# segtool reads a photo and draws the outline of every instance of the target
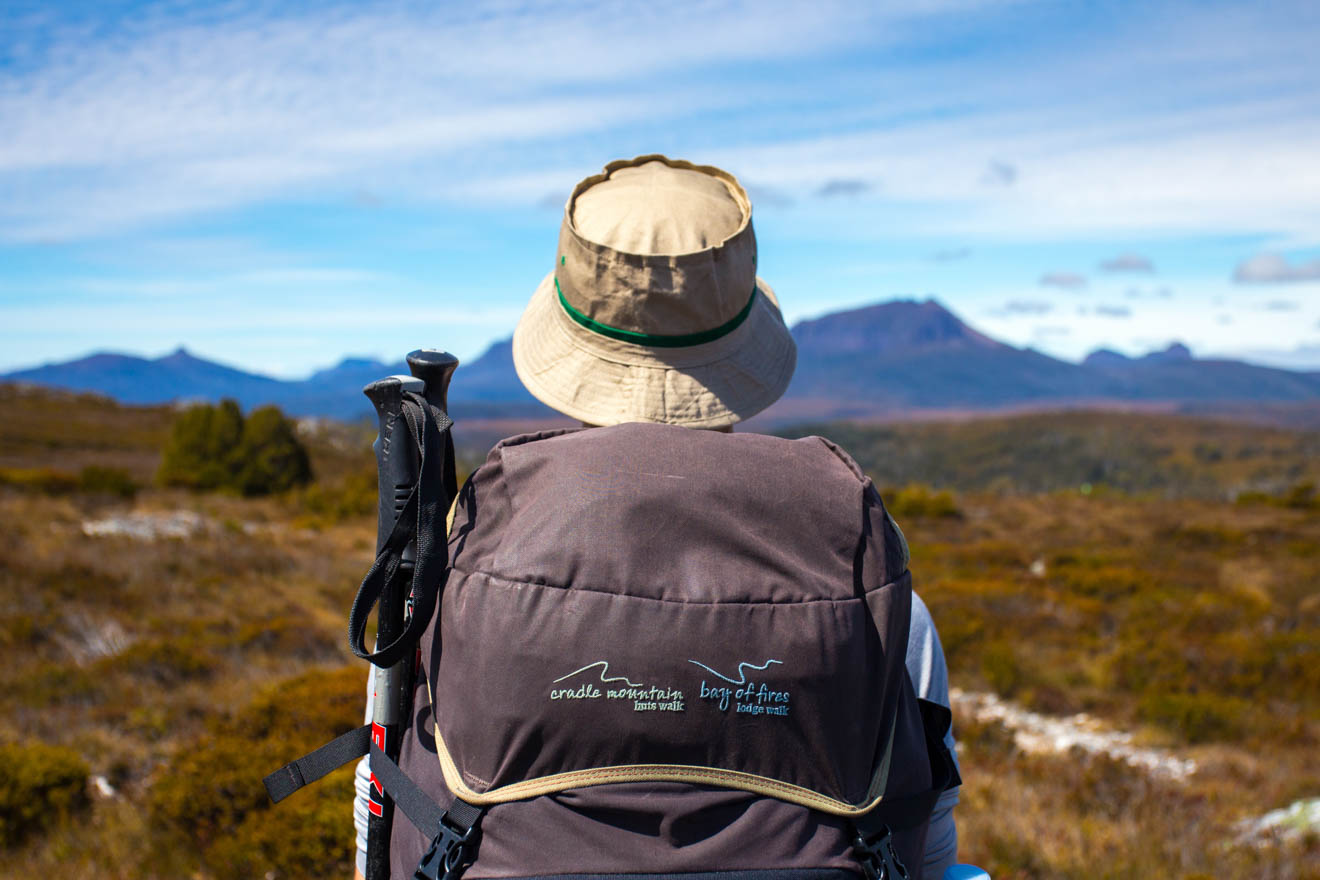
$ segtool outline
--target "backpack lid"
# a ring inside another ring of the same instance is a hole
[[[864,814],[883,798],[891,772],[890,750],[903,692],[911,588],[902,543],[871,483],[848,457],[822,438],[790,440],[753,434],[723,434],[657,424],[635,424],[529,435],[501,443],[463,489],[450,541],[451,564],[437,624],[422,647],[430,669],[437,749],[449,790],[475,804],[491,804],[606,782],[662,780],[705,783],[751,791],[842,815]]]

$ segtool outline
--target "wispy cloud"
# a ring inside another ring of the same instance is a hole
[[[1172,289],[1166,286],[1162,286],[1157,288],[1134,287],[1130,287],[1125,290],[1125,297],[1132,299],[1168,299],[1172,297],[1173,293]]]
[[[1073,272],[1061,271],[1052,271],[1044,274],[1040,277],[1038,282],[1041,286],[1054,287],[1070,290],[1078,290],[1087,287],[1087,279],[1082,275]]]
[[[1149,273],[1154,271],[1153,262],[1147,257],[1132,253],[1125,253],[1110,259],[1100,262],[1100,270],[1107,272],[1140,272]]]
[[[546,4],[425,5],[339,4],[295,12],[270,2],[240,2],[216,11],[181,3],[116,18],[113,6],[84,28],[63,27],[38,18],[0,45],[46,45],[23,66],[0,70],[0,117],[6,121],[0,159],[0,237],[26,241],[59,240],[260,202],[329,185],[357,189],[347,181],[369,169],[384,172],[402,192],[416,192],[406,184],[428,178],[441,194],[450,183],[535,167],[537,152],[512,152],[528,142],[564,142],[620,127],[683,119],[757,98],[758,89],[709,89],[709,69],[749,62],[779,62],[854,45],[882,46],[951,11],[967,12],[1001,0],[946,0],[871,8],[831,0],[813,5],[809,15],[785,0],[756,4],[686,0],[648,11],[621,0],[600,0],[574,7]]]
[[[795,199],[785,192],[775,187],[751,182],[744,180],[742,182],[754,206],[789,207],[795,204]]]
[[[1033,336],[1038,338],[1045,339],[1053,337],[1063,337],[1071,335],[1072,331],[1071,327],[1064,325],[1041,325],[1033,328]]]
[[[867,181],[853,178],[829,179],[817,189],[816,195],[825,198],[844,196],[856,196],[865,194],[873,190],[873,185]]]
[[[1272,253],[1262,253],[1245,260],[1237,266],[1232,279],[1239,283],[1276,283],[1320,280],[1320,258],[1291,264],[1284,256]]]
[[[1011,186],[1017,181],[1018,171],[1015,165],[1000,161],[991,161],[981,176],[981,182],[988,185],[997,186]]]
[[[714,158],[792,200],[821,188],[821,181],[884,181],[892,199],[945,205],[949,212],[917,215],[918,227],[1000,236],[1069,235],[1091,230],[1267,230],[1320,241],[1314,206],[1320,197],[1311,144],[1320,140],[1320,124],[1309,104],[1318,82],[1306,29],[1233,8],[1186,11],[1156,3],[1128,30],[1096,35],[1083,54],[1044,43],[1023,47],[1032,63],[1010,67],[976,55],[907,65],[884,54],[890,44],[934,45],[946,19],[972,29],[1005,2],[982,0],[863,5],[826,0],[806,12],[786,0],[758,4],[686,0],[649,13],[621,0],[600,0],[577,8],[543,4],[410,6],[337,5],[299,12],[260,2],[235,3],[222,13],[176,4],[120,26],[18,33],[11,42],[36,46],[21,65],[0,72],[0,238],[16,241],[67,240],[340,188],[348,198],[370,173],[373,198],[467,200],[495,197],[532,205],[547,193],[546,176],[570,183],[615,154],[664,142]],[[883,103],[839,89],[833,118],[809,133],[793,125],[800,99],[825,84],[802,59],[859,47],[874,60],[867,82],[886,81]],[[772,77],[736,76],[722,89],[709,88],[710,76],[747,64],[770,65]],[[1174,22],[1188,38],[1174,48],[1141,35]],[[783,136],[748,139],[747,124],[772,120]],[[1101,71],[1109,88],[1082,105],[1075,98]],[[534,186],[529,194],[510,184],[516,177]],[[700,127],[700,139],[671,133]]]
[[[1048,302],[1033,300],[1012,300],[1004,304],[1000,311],[1005,314],[1030,315],[1037,315],[1049,313],[1054,310],[1054,305]]]

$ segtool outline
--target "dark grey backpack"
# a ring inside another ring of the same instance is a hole
[[[726,880],[919,876],[927,824],[937,795],[958,779],[943,743],[948,711],[916,699],[904,666],[912,594],[905,549],[873,486],[846,454],[820,437],[793,441],[755,434],[724,434],[656,424],[525,435],[502,442],[460,491],[436,617],[422,636],[413,699],[397,769],[373,751],[372,772],[414,822],[395,822],[391,850],[392,876],[495,878],[716,877]]]

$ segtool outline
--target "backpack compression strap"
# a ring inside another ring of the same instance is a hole
[[[372,725],[368,724],[343,734],[327,744],[271,773],[262,780],[272,802],[278,803],[299,789],[322,778],[350,761],[359,758],[368,752]]]
[[[277,803],[304,786],[320,779],[339,767],[366,754],[370,754],[372,773],[407,817],[431,842],[414,875],[414,880],[458,880],[464,870],[474,861],[479,840],[479,823],[485,810],[455,797],[447,807],[441,807],[406,775],[370,738],[371,725],[365,725],[347,733],[266,777],[264,783],[272,801]]]
[[[432,839],[415,872],[413,880],[456,880],[475,859],[479,838],[479,822],[485,810],[454,797],[448,807],[441,807],[410,779],[379,747],[372,743],[370,749],[372,771],[397,804],[420,831]]]

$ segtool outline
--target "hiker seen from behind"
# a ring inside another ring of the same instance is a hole
[[[791,876],[940,878],[956,860],[958,784],[944,655],[928,609],[912,589],[906,541],[869,480],[843,450],[820,438],[789,440],[732,429],[782,396],[793,374],[797,354],[772,287],[759,277],[750,201],[735,177],[719,169],[654,155],[612,163],[576,186],[566,204],[553,265],[532,296],[512,340],[517,373],[534,396],[584,427],[515,437],[500,443],[459,493],[449,529],[448,566],[433,620],[424,632],[397,769],[450,819],[440,834],[400,815],[389,848],[390,876],[412,878],[419,864],[441,865],[429,876],[534,877],[735,873],[740,880]],[[371,763],[363,757],[357,775],[358,872],[365,873]]]

